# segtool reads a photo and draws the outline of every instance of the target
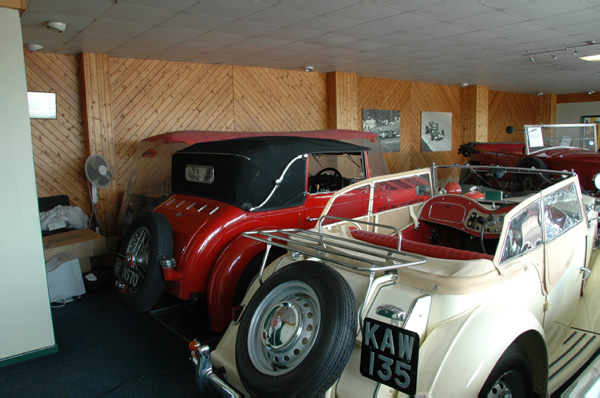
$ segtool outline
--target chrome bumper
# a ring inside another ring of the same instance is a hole
[[[223,397],[233,397],[231,398],[243,397],[243,395],[238,392],[217,375],[213,371],[210,355],[210,348],[206,345],[201,345],[197,339],[194,339],[189,346],[191,353],[191,359],[195,366],[196,371],[195,372],[196,382],[199,390],[204,393],[213,390]]]

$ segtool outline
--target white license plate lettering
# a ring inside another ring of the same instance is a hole
[[[364,325],[364,331],[360,370],[364,376],[403,392],[411,395],[416,392],[416,383],[418,360],[419,337],[416,333],[372,319],[366,318]]]
[[[403,389],[407,388],[410,384],[411,379],[407,371],[411,371],[411,366],[396,360],[395,366],[396,364],[395,372],[394,372],[397,377],[393,378],[395,383],[399,389]]]

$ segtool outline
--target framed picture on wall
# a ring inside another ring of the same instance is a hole
[[[363,131],[374,133],[380,136],[382,148],[384,152],[400,152],[400,111],[394,110],[363,109],[362,114],[362,119]]]
[[[589,124],[594,123],[596,124],[596,131],[598,132],[600,129],[600,115],[583,115],[585,116],[581,116],[581,123]]]
[[[421,113],[421,152],[446,151],[450,151],[452,148],[452,113],[448,112],[424,112]]]

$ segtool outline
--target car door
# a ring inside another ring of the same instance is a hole
[[[570,179],[554,186],[543,192],[543,219],[545,246],[545,262],[544,285],[547,292],[544,320],[544,327],[547,331],[553,323],[558,323],[568,327],[575,315],[582,285],[582,273],[581,268],[585,265],[586,249],[587,224],[584,220],[578,185]]]
[[[496,254],[499,262],[499,268],[503,273],[505,269],[510,269],[516,265],[531,270],[535,269],[536,281],[528,286],[527,291],[510,292],[514,295],[521,297],[523,305],[527,305],[530,311],[542,325],[544,318],[544,312],[546,293],[544,285],[545,259],[545,254],[543,245],[542,196],[538,194],[532,196],[516,206],[507,217],[506,225],[503,229],[502,242]]]

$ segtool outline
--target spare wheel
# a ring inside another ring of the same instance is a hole
[[[542,185],[545,181],[550,181],[548,173],[542,173],[538,175],[524,175],[516,174],[514,182],[519,186],[526,190],[543,188]],[[518,163],[517,167],[529,168],[542,169],[548,169],[548,168],[544,161],[538,158],[534,157],[528,157],[523,159]]]
[[[140,215],[131,224],[122,240],[115,265],[115,273],[121,285],[122,300],[127,307],[139,311],[149,311],[158,301],[166,285],[162,269],[159,264],[159,260],[172,258],[173,247],[171,230],[167,219],[161,214],[153,212],[148,212]]]
[[[301,261],[285,267],[275,273],[262,284],[250,301],[242,316],[237,336],[236,359],[238,372],[245,387],[253,396],[266,397],[270,396],[303,397],[322,394],[339,378],[349,359],[356,336],[357,326],[356,301],[350,286],[340,274],[328,266],[314,261]]]

